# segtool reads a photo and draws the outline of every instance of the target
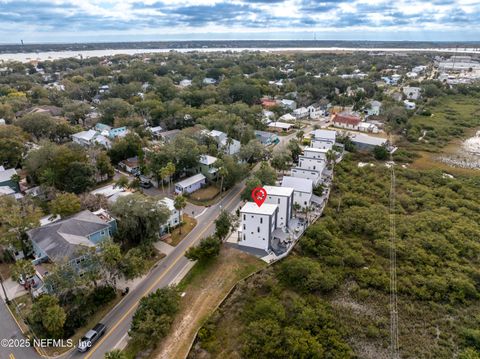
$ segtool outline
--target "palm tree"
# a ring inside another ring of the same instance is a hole
[[[172,178],[176,171],[176,167],[174,163],[172,162],[168,162],[166,166],[168,178],[169,178],[169,192],[171,186]]]
[[[230,148],[233,143],[233,139],[231,137],[227,137],[226,141],[226,145],[225,145],[227,152],[227,154],[231,155],[230,154]]]
[[[164,179],[167,177],[169,172],[167,167],[163,167],[159,172],[159,177],[161,181],[162,187],[162,191],[164,191]]]
[[[218,173],[221,178],[221,183],[220,190],[222,193],[223,189],[223,185],[225,176],[228,175],[228,170],[223,166],[219,168]]]
[[[176,196],[174,200],[174,208],[179,211],[180,217],[181,219],[182,217],[182,211],[186,206],[187,202],[185,196],[184,197],[181,193],[180,195]],[[180,225],[179,234],[181,234],[181,227]]]
[[[298,210],[302,209],[301,208],[301,207],[298,203],[294,203],[293,207],[295,216],[296,217]]]
[[[334,151],[331,149],[327,151],[326,155],[327,165],[330,170],[332,168],[334,164],[336,159],[336,155]]]
[[[299,130],[298,132],[297,130],[296,137],[300,142],[302,140],[304,135],[304,131],[303,130]]]

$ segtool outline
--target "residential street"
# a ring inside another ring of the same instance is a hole
[[[121,347],[125,340],[130,324],[131,319],[139,302],[140,298],[157,289],[158,288],[167,286],[174,281],[177,276],[182,273],[189,262],[184,256],[185,251],[201,239],[213,233],[215,228],[214,221],[224,207],[228,211],[232,210],[238,205],[240,198],[240,194],[243,188],[243,182],[238,184],[217,204],[207,209],[205,213],[198,219],[198,224],[175,248],[172,253],[159,262],[157,266],[153,268],[147,278],[126,296],[102,321],[107,327],[107,332],[93,348],[85,354],[80,354],[76,350],[63,357],[70,358],[81,358],[79,357],[102,359],[105,353],[117,347]]]
[[[17,339],[21,341],[24,337],[21,332],[8,310],[4,301],[0,299],[0,339],[14,340]],[[6,348],[2,340],[2,344],[0,346],[0,359],[25,359],[40,358],[40,356],[36,353],[34,349],[30,347],[26,348],[10,346]],[[14,343],[8,343],[11,344],[16,344]]]
[[[170,254],[159,262],[150,272],[145,279],[122,300],[102,321],[107,327],[107,333],[86,353],[79,353],[74,349],[58,358],[69,358],[102,359],[107,352],[115,348],[122,348],[126,345],[131,319],[141,298],[156,289],[170,285],[180,275],[185,274],[188,270],[189,260],[185,258],[184,254],[189,247],[196,244],[199,240],[213,233],[215,228],[214,221],[223,208],[232,212],[240,202],[240,194],[244,186],[243,181],[232,188],[229,192],[220,202],[208,208],[197,218],[198,224],[173,250]],[[0,359],[19,359],[42,358],[31,348],[17,348],[13,350],[0,348]],[[0,316],[2,333],[15,333],[14,337],[23,338],[16,324],[3,304]],[[275,147],[275,151],[283,149],[291,138],[295,138],[296,132],[281,138],[280,143]],[[9,356],[13,352],[14,358]]]

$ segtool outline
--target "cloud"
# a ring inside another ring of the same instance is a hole
[[[349,33],[354,40],[361,34],[406,32],[413,33],[426,33],[430,31],[457,33],[461,38],[462,26],[468,26],[470,33],[480,35],[480,2],[476,0],[299,0],[95,0],[54,0],[48,1],[0,0],[0,42],[16,41],[19,36],[24,38],[68,40],[69,35],[76,38],[80,34],[102,36],[133,36],[159,35],[166,36],[183,34],[185,40],[199,33],[211,34],[210,38],[227,34],[229,39],[235,34],[255,33],[259,36],[269,33],[290,32]]]

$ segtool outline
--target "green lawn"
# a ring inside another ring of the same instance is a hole
[[[189,195],[188,201],[196,205],[205,206],[209,206],[216,203],[222,196],[219,196],[220,192],[219,188],[214,185],[210,185],[210,186],[202,188]]]
[[[430,116],[415,115],[409,120],[407,128],[407,136],[409,143],[406,140],[399,143],[410,149],[432,151],[436,151],[445,146],[453,139],[463,137],[468,129],[480,126],[480,103],[479,99],[472,97],[458,95],[456,96],[447,96],[432,100],[423,107],[433,114]],[[426,135],[423,140],[417,140],[421,137],[424,130],[427,131]]]
[[[173,246],[179,245],[177,244],[183,239],[184,239],[189,232],[196,226],[197,222],[195,219],[189,216],[184,214],[183,216],[182,225],[174,229],[166,239],[165,241],[169,244]]]

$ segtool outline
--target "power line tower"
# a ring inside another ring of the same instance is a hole
[[[396,181],[394,163],[392,154],[390,154],[391,171],[390,202],[389,214],[390,224],[390,341],[391,339],[390,348],[391,359],[399,359],[399,341],[398,318],[397,285],[397,264],[396,241],[396,224],[395,211],[396,199],[395,195],[396,187]]]

